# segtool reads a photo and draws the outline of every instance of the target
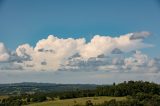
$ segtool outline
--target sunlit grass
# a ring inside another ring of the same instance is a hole
[[[58,100],[44,102],[38,103],[34,103],[27,106],[70,106],[79,105],[77,104],[81,105],[85,105],[86,101],[91,100],[92,103],[95,104],[100,104],[104,102],[104,101],[108,101],[112,99],[116,99],[118,101],[126,100],[126,97],[111,97],[105,96],[102,96],[98,97],[90,97],[76,98],[72,99]]]
[[[0,102],[2,99],[6,99],[10,96],[0,96]]]

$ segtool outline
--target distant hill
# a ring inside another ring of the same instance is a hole
[[[20,83],[4,84],[0,84],[0,95],[14,95],[26,93],[30,93],[33,94],[31,93],[42,92],[48,92],[52,91],[55,92],[53,91],[57,92],[70,91],[74,91],[78,89],[81,90],[87,90],[85,89],[89,90],[87,89],[91,90],[96,89],[97,85],[93,84],[64,84],[48,83],[43,83],[27,82],[22,82],[24,83]]]

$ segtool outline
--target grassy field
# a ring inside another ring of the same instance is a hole
[[[4,99],[6,99],[10,96],[0,96],[0,102]]]
[[[5,99],[9,97],[7,96],[0,96],[0,100],[3,99]]]
[[[92,100],[90,101],[94,104],[99,104],[105,102],[103,101],[108,101],[112,99],[116,99],[118,101],[126,100],[126,97],[112,97],[103,96],[99,97],[91,97],[77,98],[72,99],[58,100],[44,102],[31,104],[27,106],[73,106],[77,104],[85,105],[85,104],[87,100]]]

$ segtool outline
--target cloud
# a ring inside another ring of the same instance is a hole
[[[33,47],[32,47],[28,44],[24,44],[19,46],[18,47],[16,50],[17,56],[19,56],[19,58],[23,61],[27,61],[31,60],[33,53],[34,55]]]
[[[20,65],[15,63],[5,62],[6,63],[1,63],[0,66],[0,71],[2,70],[6,71],[4,70],[21,70],[22,71],[23,70],[23,66]]]
[[[115,51],[116,52],[115,50],[118,50],[122,52],[128,52],[134,50],[140,49],[141,48],[150,47],[153,45],[142,43],[144,42],[140,39],[136,39],[134,40],[130,39],[133,35],[133,33],[128,33],[130,34],[122,35],[119,37],[102,36],[98,35],[94,36],[89,43],[85,44],[83,48],[80,50],[80,54],[83,58],[87,58],[96,57],[99,55],[103,54],[108,55]],[[142,35],[143,37],[144,33],[140,33],[139,35],[143,34]]]
[[[52,35],[49,35],[47,39],[43,39],[37,42],[36,46],[34,48],[32,47],[28,44],[20,45],[16,50],[17,55],[25,60],[23,63],[28,66],[35,66],[33,67],[25,67],[26,69],[30,68],[34,70],[51,70],[56,71],[61,65],[62,64],[66,64],[66,63],[68,59],[69,58],[79,52],[79,51],[83,46],[85,42],[85,41],[83,38],[77,39],[70,38],[66,39],[61,39],[56,37]]]
[[[137,33],[131,33],[123,35],[121,35],[118,37],[104,36],[96,35],[88,42],[83,38],[76,39],[72,38],[69,38],[65,39],[56,37],[52,35],[50,35],[45,39],[40,40],[37,42],[35,48],[28,44],[25,44],[19,45],[15,51],[11,51],[7,50],[3,43],[0,43],[0,61],[5,62],[6,62],[4,66],[2,65],[1,64],[0,69],[4,69],[8,70],[10,66],[8,65],[12,64],[13,69],[30,70],[41,71],[39,70],[50,71],[70,71],[68,70],[77,71],[97,71],[101,70],[112,71],[120,71],[125,70],[125,72],[132,70],[132,71],[137,69],[138,71],[142,67],[147,65],[152,72],[157,72],[159,68],[156,64],[158,64],[156,60],[155,59],[152,63],[149,58],[144,55],[137,53],[132,57],[125,58],[121,57],[118,57],[117,54],[122,55],[126,53],[130,53],[132,51],[138,50],[142,48],[149,47],[153,45],[144,43],[142,38],[144,38],[144,36],[147,36],[147,32],[143,32]]]
[[[0,62],[5,61],[7,61],[9,58],[9,54],[6,48],[3,43],[0,42]]]
[[[74,58],[70,59],[67,65],[62,67],[61,70],[70,71],[90,71],[104,71],[109,72],[130,73],[156,73],[160,72],[160,60],[156,58],[151,58],[145,54],[139,51],[135,51],[132,55],[125,56],[121,55],[115,55],[115,54],[108,56],[103,56],[91,58],[87,60],[85,60],[82,58]]]
[[[131,40],[142,39],[146,38],[146,37],[150,36],[150,32],[144,31],[140,32],[138,32],[132,33],[132,34],[130,38]]]
[[[116,48],[114,49],[113,49],[111,53],[114,54],[122,54],[123,53],[120,49]]]

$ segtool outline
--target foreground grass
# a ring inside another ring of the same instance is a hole
[[[0,100],[8,98],[10,96],[0,96]]]
[[[102,96],[98,97],[89,97],[77,98],[71,99],[59,100],[49,101],[38,103],[34,103],[27,106],[70,106],[79,105],[77,104],[81,105],[85,105],[86,101],[91,100],[91,102],[95,105],[96,104],[100,104],[104,102],[104,101],[108,101],[112,99],[116,99],[117,101],[121,101],[126,100],[126,97],[111,97],[105,96]]]

